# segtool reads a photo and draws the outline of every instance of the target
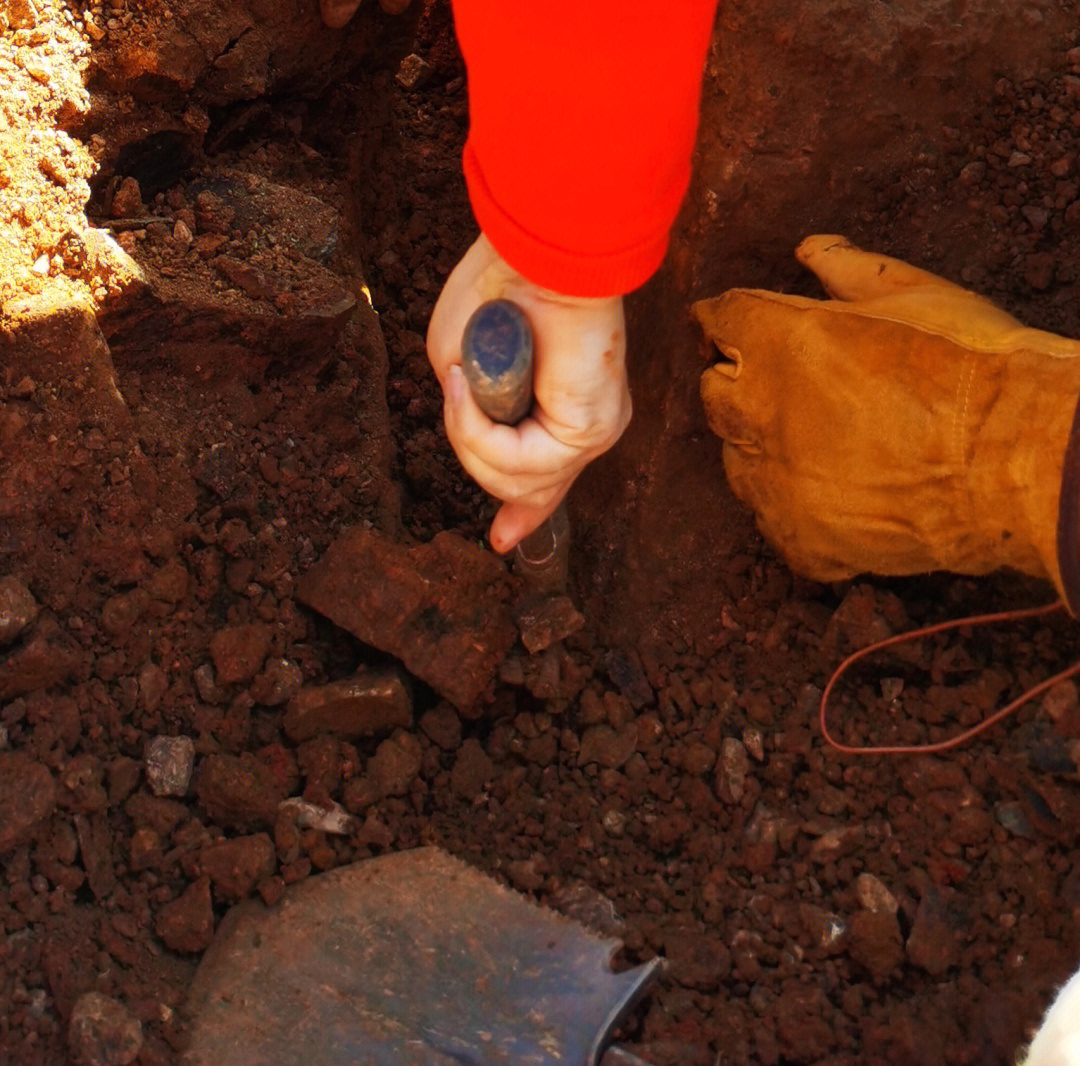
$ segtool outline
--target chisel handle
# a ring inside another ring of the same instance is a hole
[[[481,410],[493,421],[514,426],[528,415],[533,399],[534,351],[533,331],[525,312],[511,300],[495,299],[480,305],[467,322],[462,339],[462,367],[474,398]],[[515,551],[515,567],[534,583],[560,591],[564,589],[567,582],[569,526],[564,504],[560,503],[556,512],[518,545]]]
[[[513,426],[524,419],[533,404],[534,346],[531,325],[523,310],[509,299],[495,299],[482,304],[467,321],[462,341],[463,370],[474,398],[481,410],[493,421]]]

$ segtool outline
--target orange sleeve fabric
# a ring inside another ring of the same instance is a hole
[[[626,293],[648,279],[664,258],[671,229],[688,186],[697,125],[702,76],[717,0],[454,0],[455,25],[468,74],[470,128],[464,154],[464,171],[472,207],[479,226],[506,261],[535,284],[572,296],[606,296]]]

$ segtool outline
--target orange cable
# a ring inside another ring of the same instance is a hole
[[[892,645],[964,626],[978,626],[1004,621],[1013,621],[1050,614],[1065,609],[1065,604],[1059,601],[1048,605],[968,617],[925,627],[877,641],[848,656],[833,672],[822,694],[819,713],[820,728],[825,740],[839,752],[852,755],[875,755],[926,754],[944,751],[963,744],[1001,720],[1028,701],[1059,682],[1080,672],[1080,661],[1035,686],[976,725],[947,740],[921,745],[851,746],[836,740],[830,732],[827,721],[828,703],[831,692],[841,677],[854,663],[870,654]]]

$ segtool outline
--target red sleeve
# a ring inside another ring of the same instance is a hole
[[[667,248],[669,233],[689,183],[703,68],[717,0],[454,0],[456,30],[469,75],[470,130],[464,154],[464,169],[473,211],[482,230],[512,267],[540,286],[575,295],[615,295],[637,288],[659,267]]]

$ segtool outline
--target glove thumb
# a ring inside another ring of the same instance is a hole
[[[867,300],[896,295],[915,289],[931,290],[971,298],[968,291],[944,279],[899,260],[881,254],[864,251],[840,235],[820,234],[806,237],[796,249],[795,256],[800,263],[815,273],[829,296],[844,301]]]

